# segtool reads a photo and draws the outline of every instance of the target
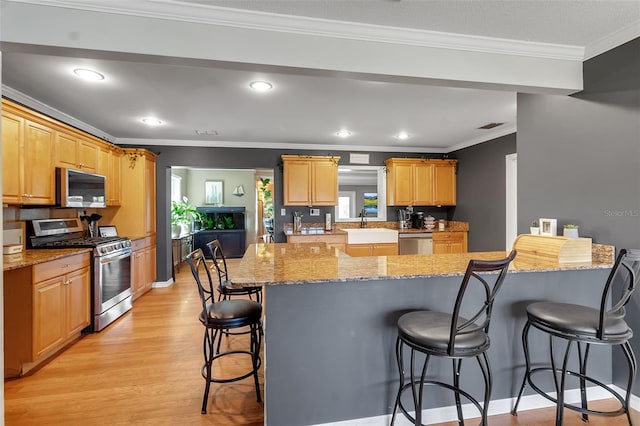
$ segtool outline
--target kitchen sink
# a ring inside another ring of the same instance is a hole
[[[347,234],[347,244],[361,244],[384,243],[398,243],[398,232],[395,230],[383,228],[357,228],[353,229],[344,229]]]

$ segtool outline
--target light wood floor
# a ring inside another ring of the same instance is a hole
[[[176,278],[176,283],[169,288],[154,289],[134,302],[134,309],[101,332],[86,336],[49,363],[30,376],[5,382],[5,425],[215,425],[263,425],[263,404],[256,402],[253,381],[249,379],[229,384],[212,384],[207,415],[200,414],[204,383],[200,375],[202,360],[202,327],[197,319],[200,305],[195,284],[185,263]],[[554,417],[553,409],[521,412],[517,418],[507,415],[491,417],[490,424],[495,426],[518,425],[552,425]],[[590,425],[627,425],[624,417],[611,418],[593,417]],[[220,367],[226,372],[244,371],[249,362],[228,363]],[[233,347],[247,346],[247,336],[231,337],[223,343]],[[566,426],[582,424],[575,413],[567,412]],[[237,266],[237,260],[229,260],[230,275]],[[600,404],[613,405],[606,401]]]

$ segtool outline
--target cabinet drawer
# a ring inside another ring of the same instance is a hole
[[[83,254],[73,255],[62,258],[39,264],[34,265],[32,270],[33,276],[33,282],[36,283],[80,269],[89,265],[90,257],[90,253],[81,253]]]

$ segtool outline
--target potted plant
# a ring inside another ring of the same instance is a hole
[[[567,238],[577,238],[579,237],[578,226],[573,224],[566,224],[565,226],[564,224],[563,236]]]
[[[189,203],[188,197],[183,197],[182,201],[177,202],[172,200],[171,216],[172,232],[172,237],[177,237],[181,234],[190,233],[193,219],[197,216],[197,211],[195,207]]]
[[[530,229],[530,233],[533,235],[539,235],[540,231],[539,222],[536,220],[535,220],[531,222]]]
[[[262,201],[263,207],[263,222],[266,229],[269,233],[273,233],[273,202],[272,193],[270,187],[270,178],[260,178],[260,196]]]

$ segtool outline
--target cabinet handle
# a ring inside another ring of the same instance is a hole
[[[66,280],[64,284],[67,285],[69,285],[73,282],[70,280]]]

